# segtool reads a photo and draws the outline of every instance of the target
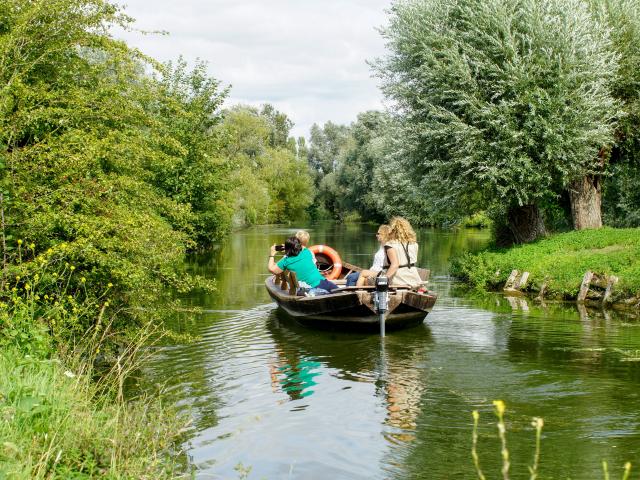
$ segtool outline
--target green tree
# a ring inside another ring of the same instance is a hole
[[[340,165],[337,174],[337,182],[340,192],[340,209],[345,212],[356,211],[363,217],[367,219],[381,219],[387,212],[383,201],[384,194],[380,189],[380,184],[374,181],[374,176],[384,164],[388,152],[389,140],[387,135],[391,127],[391,119],[388,114],[377,111],[368,111],[358,115],[357,121],[352,125],[350,130],[353,137],[352,148],[347,152],[344,160]]]
[[[613,46],[619,57],[619,65],[612,87],[613,95],[622,102],[623,114],[619,119],[616,134],[616,143],[610,154],[610,174],[605,180],[603,202],[606,223],[618,226],[640,226],[640,190],[637,186],[640,175],[640,2],[636,0],[592,0],[595,14],[603,16],[611,27]]]
[[[270,130],[268,141],[269,145],[273,148],[291,148],[291,139],[294,146],[292,151],[295,153],[295,140],[289,137],[290,132],[294,124],[292,120],[285,114],[276,110],[271,104],[264,104],[260,112],[260,116],[265,119],[268,123]]]
[[[158,95],[147,107],[158,120],[157,148],[165,158],[152,167],[155,175],[153,183],[174,201],[190,206],[194,216],[190,226],[194,231],[195,240],[200,247],[208,246],[228,232],[232,211],[227,201],[229,193],[229,165],[221,154],[222,144],[225,140],[216,128],[222,119],[220,107],[228,91],[220,89],[220,82],[208,76],[206,63],[199,63],[189,72],[186,63],[181,57],[175,64],[169,63],[162,67],[158,82]]]
[[[344,153],[349,147],[351,140],[349,126],[339,125],[329,121],[322,128],[316,124],[312,125],[310,133],[310,141],[308,149],[308,161],[313,171],[318,173],[318,183],[323,176],[336,171],[343,158]]]
[[[313,204],[316,211],[312,212],[312,216],[320,217],[327,216],[334,218],[340,218],[342,213],[339,207],[341,193],[336,176],[345,160],[347,154],[353,146],[353,137],[349,127],[328,122],[321,127],[316,124],[312,125],[310,132],[310,140],[307,152],[307,160],[312,172],[316,193]]]
[[[575,226],[599,226],[599,192],[596,183],[605,168],[598,152],[613,142],[614,121],[620,110],[608,90],[617,65],[606,26],[595,18],[582,0],[461,0],[455,3],[444,0],[407,0],[397,2],[392,6],[390,24],[383,32],[390,53],[374,65],[382,80],[385,94],[394,101],[399,113],[402,136],[402,153],[394,156],[395,168],[419,192],[429,210],[454,215],[488,209],[508,226],[513,242],[531,241],[545,232],[541,209],[546,203],[555,203],[562,190],[571,190]]]
[[[86,314],[60,330],[63,334],[80,335],[96,320],[107,290],[112,306],[123,309],[113,325],[121,332],[137,325],[132,320],[148,321],[151,317],[145,309],[171,288],[188,289],[197,281],[181,273],[185,249],[194,245],[193,236],[197,219],[188,201],[176,194],[173,198],[156,185],[160,172],[172,172],[188,154],[177,135],[168,135],[157,105],[173,103],[160,93],[159,82],[143,73],[157,64],[108,34],[116,25],[127,29],[131,21],[115,6],[102,0],[13,0],[0,5],[0,155],[3,167],[1,175],[4,252],[2,279],[20,287],[34,284],[37,276],[51,303],[61,308],[84,303]],[[30,248],[9,250],[21,239]],[[179,111],[173,119],[178,123],[184,121],[185,111]],[[53,270],[40,271],[51,261]],[[67,280],[61,285],[62,273]]]
[[[274,118],[279,118],[277,124],[286,126],[287,134],[293,124],[288,118],[267,104],[261,111],[251,107],[239,105],[226,112],[224,121],[220,128],[222,136],[227,139],[223,151],[232,166],[231,184],[233,189],[235,216],[234,222],[237,226],[260,223],[280,223],[301,219],[312,200],[312,182],[308,166],[304,160],[298,160],[297,149],[291,147],[291,142],[295,147],[295,140],[274,134],[279,128],[274,129]],[[280,141],[274,143],[274,138],[280,138]]]

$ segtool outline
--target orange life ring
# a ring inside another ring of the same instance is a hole
[[[328,273],[320,271],[328,280],[333,280],[337,279],[340,275],[342,268],[342,261],[337,251],[329,246],[323,245],[314,245],[308,248],[314,255],[319,256],[323,256],[328,258],[332,265],[330,270],[329,268]]]

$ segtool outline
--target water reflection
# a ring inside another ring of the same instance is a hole
[[[424,373],[428,360],[427,352],[433,341],[428,326],[424,325],[382,339],[376,336],[348,332],[318,331],[309,330],[276,310],[270,316],[267,326],[272,336],[279,361],[287,366],[279,371],[272,365],[272,385],[276,383],[292,385],[291,391],[285,389],[291,400],[297,400],[314,392],[305,388],[318,385],[312,379],[320,374],[319,367],[323,366],[323,373],[329,371],[331,376],[342,381],[368,383],[375,386],[374,394],[379,398],[386,411],[383,436],[393,443],[410,441],[415,438],[416,420],[419,414],[422,395],[426,388]],[[305,385],[300,377],[312,380]],[[302,354],[302,359],[317,359],[321,361],[300,360]],[[345,389],[352,389],[351,385],[345,385]],[[287,379],[282,378],[283,372]]]
[[[320,374],[321,363],[308,358],[303,358],[299,360],[279,366],[280,362],[270,365],[271,378],[274,390],[277,384],[280,389],[288,394],[291,400],[297,400],[313,394],[312,387],[318,384],[313,379]],[[280,359],[283,356],[279,354]]]

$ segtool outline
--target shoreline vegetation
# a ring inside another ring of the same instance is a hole
[[[126,401],[113,391],[122,380],[116,376],[96,382],[84,359],[58,357],[38,358],[14,349],[3,349],[0,355],[0,470],[5,479],[83,478],[131,478],[142,479],[175,478],[187,470],[185,456],[175,449],[187,423],[159,400],[147,398]]]
[[[509,248],[493,248],[477,253],[466,253],[452,260],[451,273],[473,289],[485,291],[502,291],[512,271],[529,272],[529,278],[521,293],[540,299],[574,301],[578,299],[585,273],[589,271],[607,277],[615,276],[618,280],[613,287],[607,303],[614,307],[640,309],[640,229],[617,229],[604,227],[596,230],[583,230],[557,234],[530,243]],[[602,299],[591,299],[587,297],[585,302],[602,303]]]

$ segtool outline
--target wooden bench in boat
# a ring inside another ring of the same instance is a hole
[[[296,295],[299,288],[299,286],[295,272],[286,270],[282,271],[284,272],[275,275],[274,284],[280,284],[280,289],[288,291],[289,295]]]

